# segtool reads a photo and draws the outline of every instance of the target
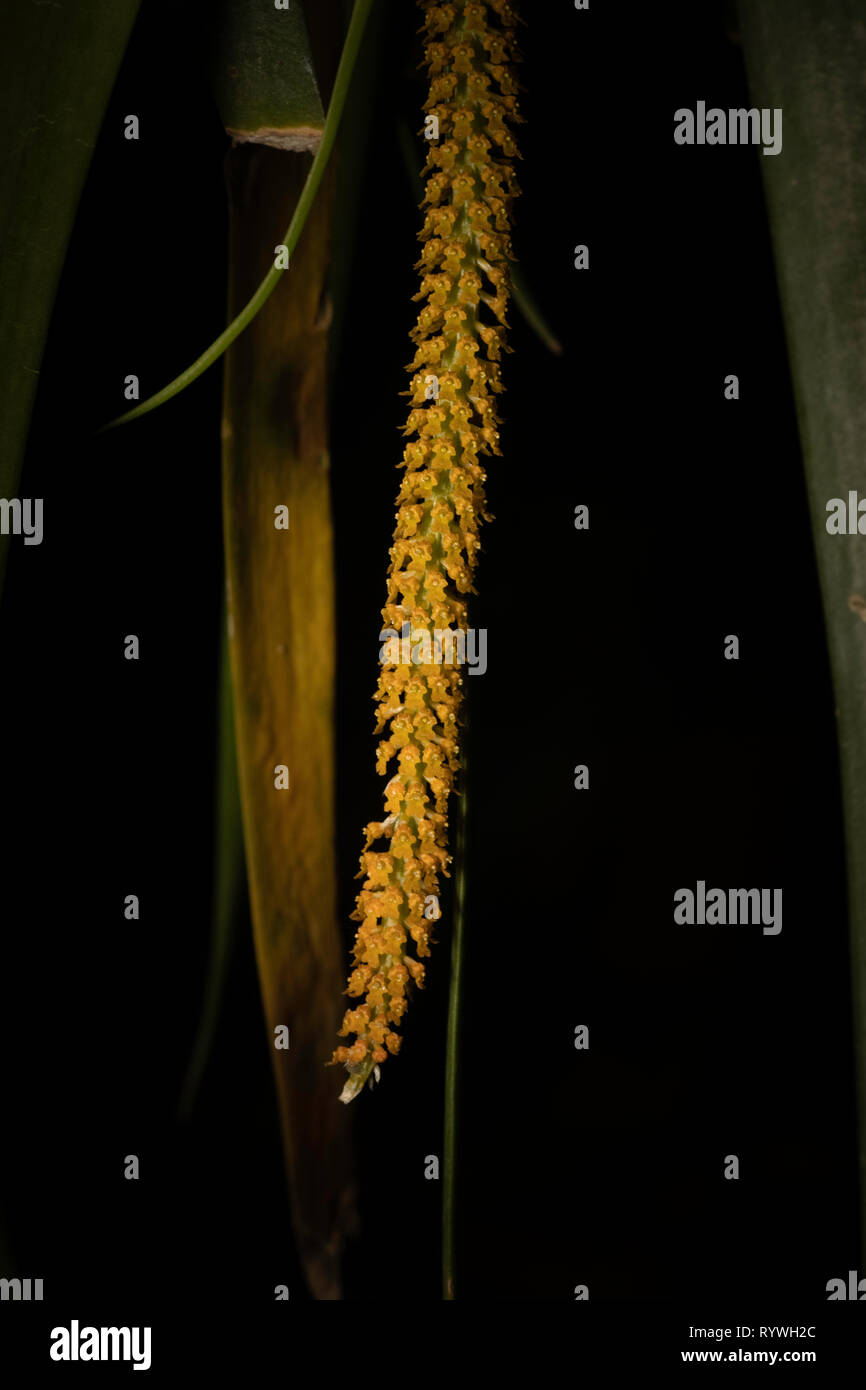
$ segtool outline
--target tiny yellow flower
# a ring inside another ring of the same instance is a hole
[[[512,161],[518,155],[510,126],[519,121],[513,63],[519,58],[514,40],[516,14],[506,0],[421,0],[429,87],[424,113],[437,117],[439,139],[430,143],[426,165],[418,316],[413,338],[406,445],[383,623],[396,633],[409,623],[412,664],[383,665],[377,692],[378,772],[389,777],[385,792],[386,817],[367,826],[361,864],[364,880],[353,916],[359,922],[347,994],[364,1002],[347,1010],[339,1033],[356,1040],[336,1049],[332,1058],[350,1072],[340,1099],[347,1102],[359,1093],[373,1069],[399,1050],[401,1038],[394,1030],[407,1009],[407,986],[422,987],[436,917],[424,909],[449,871],[447,807],[460,764],[458,733],[463,680],[457,659],[431,660],[430,640],[439,632],[464,630],[485,511],[483,455],[500,453],[496,396],[502,389],[498,361],[505,346],[511,204],[517,190]]]

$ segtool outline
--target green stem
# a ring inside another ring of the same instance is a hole
[[[335,81],[321,140],[283,242],[290,258],[300,236],[316,195],[333,146],[365,26],[373,0],[355,0],[354,6]],[[163,389],[107,424],[101,432],[129,422],[146,414],[180,393],[218,359],[250,323],[271,295],[284,271],[273,265],[247,304],[217,339],[190,366]]]
[[[463,947],[463,934],[466,906],[467,757],[464,751],[456,836],[453,932],[446,1049],[443,1186],[443,1300],[455,1300],[455,1286],[456,1171],[459,1038]],[[466,745],[468,718],[464,718],[464,750]]]

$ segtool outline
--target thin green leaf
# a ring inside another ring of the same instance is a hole
[[[322,138],[282,243],[291,258],[310,212],[332,149],[372,0],[356,0],[332,93]],[[275,264],[268,272],[250,299],[225,330],[194,363],[160,391],[103,427],[107,430],[141,417],[174,397],[194,381],[219,358],[253,320],[270,297],[285,271]]]
[[[511,286],[513,301],[526,322],[546,348],[554,355],[561,355],[563,351],[562,345],[547,322],[535,298],[530,289],[525,275],[518,262],[510,261]]]
[[[461,792],[458,809],[455,855],[451,968],[447,1028],[444,1119],[443,1208],[443,1298],[450,1301],[456,1298],[457,1135],[458,1131],[460,1026],[462,996],[463,936],[466,916],[466,848],[468,801],[468,759],[465,750],[461,770]],[[468,714],[463,725],[464,751],[468,742]]]
[[[224,614],[220,662],[215,823],[215,858],[210,951],[200,1019],[182,1091],[178,1113],[187,1120],[192,1111],[212,1047],[222,1003],[245,881],[243,840],[228,640]]]

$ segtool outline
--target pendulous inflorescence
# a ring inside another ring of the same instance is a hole
[[[510,216],[515,193],[513,125],[519,120],[514,71],[516,13],[504,0],[436,4],[423,0],[425,60],[430,80],[424,131],[430,141],[424,176],[420,309],[412,337],[415,344],[401,485],[383,621],[387,630],[408,634],[415,659],[385,660],[376,693],[379,774],[387,775],[384,820],[367,825],[360,875],[364,880],[353,916],[359,923],[347,992],[352,1001],[339,1032],[354,1040],[336,1049],[332,1060],[346,1065],[349,1075],[340,1098],[348,1103],[360,1090],[373,1070],[400,1047],[398,1031],[411,985],[422,987],[438,907],[440,877],[448,873],[448,805],[461,759],[458,741],[462,681],[460,660],[442,660],[433,635],[453,633],[450,655],[461,650],[455,634],[464,633],[485,508],[483,456],[500,453],[496,404],[509,298]]]

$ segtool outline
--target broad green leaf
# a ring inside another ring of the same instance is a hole
[[[107,104],[138,8],[140,0],[53,0],[46,4],[10,0],[0,11],[0,127],[4,134],[0,161],[0,497],[17,496],[21,466],[52,307],[82,188]],[[0,535],[0,581],[4,570],[8,538]]]
[[[866,499],[866,16],[859,0],[740,0],[739,18],[753,105],[783,111],[782,152],[761,159],[794,386],[834,683],[846,832],[857,1062],[861,1204],[866,1221],[866,537],[829,534],[827,503],[852,491]]]

